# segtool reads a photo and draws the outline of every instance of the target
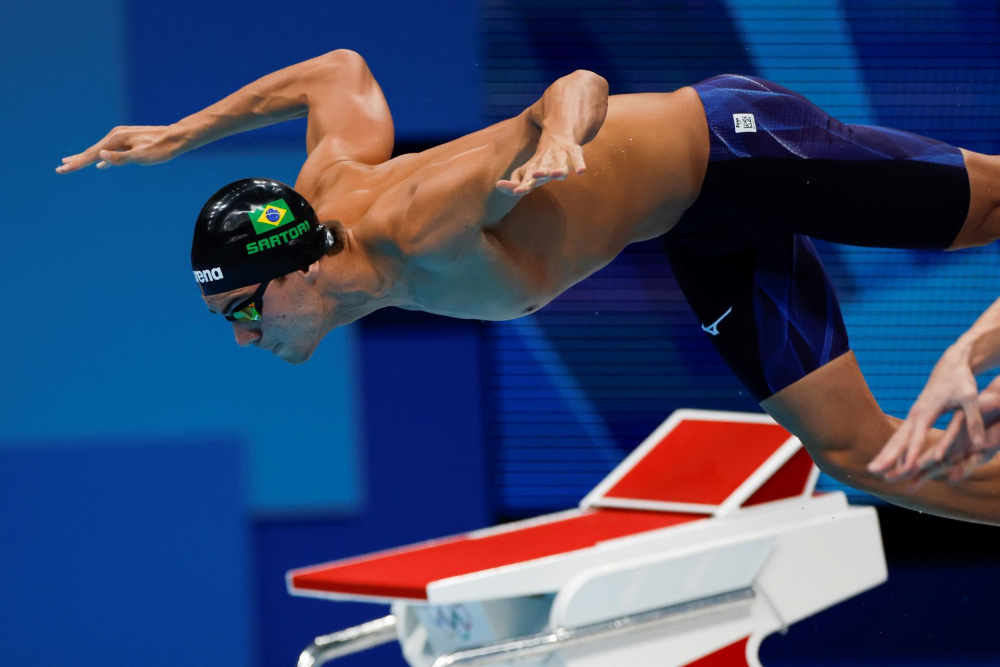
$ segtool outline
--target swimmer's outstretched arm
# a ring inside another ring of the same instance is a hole
[[[949,481],[959,481],[990,460],[1000,449],[1000,381],[995,380],[980,394],[975,376],[1000,366],[1000,300],[996,300],[978,319],[943,355],[936,365],[924,389],[910,410],[906,420],[869,465],[869,471],[891,481],[906,479],[925,480],[934,477],[948,477]],[[943,437],[924,452],[927,436],[936,420],[948,412],[954,413]]]
[[[95,163],[100,169],[132,163],[144,165],[158,164],[224,137],[284,121],[308,116],[307,151],[311,153],[320,146],[334,157],[377,163],[389,158],[393,142],[393,130],[391,118],[381,90],[361,56],[350,50],[337,50],[266,75],[218,102],[169,126],[132,126],[116,127],[99,142],[81,153],[63,158],[63,164],[55,170],[59,173],[70,173]]]

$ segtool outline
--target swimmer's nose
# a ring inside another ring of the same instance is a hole
[[[233,325],[235,339],[237,344],[242,347],[246,347],[250,345],[261,338],[262,334],[259,330],[250,328],[236,324]]]

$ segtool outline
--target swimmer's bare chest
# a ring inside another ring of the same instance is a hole
[[[708,131],[701,105],[694,91],[686,87],[674,93],[614,96],[610,98],[608,116],[597,137],[583,148],[588,173],[548,183],[525,196],[503,219],[488,228],[457,233],[438,241],[431,247],[409,244],[406,214],[409,193],[421,182],[422,171],[491,141],[497,125],[419,154],[401,157],[354,174],[346,174],[321,198],[329,215],[340,209],[339,219],[359,237],[400,253],[402,276],[413,294],[414,308],[453,317],[495,320],[516,318],[544,306],[564,290],[610,263],[627,244],[658,237],[673,227],[697,196],[708,163]]]

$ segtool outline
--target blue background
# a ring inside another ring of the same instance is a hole
[[[187,257],[194,214],[221,184],[255,174],[292,182],[305,155],[302,120],[231,138],[155,167],[54,175],[60,157],[85,149],[118,124],[169,124],[268,72],[335,48],[353,48],[365,55],[393,110],[399,151],[420,149],[522,111],[557,77],[582,66],[607,76],[615,93],[668,90],[726,71],[767,76],[804,94],[846,122],[884,123],[985,153],[1000,154],[1000,12],[990,2],[816,1],[560,2],[470,1],[282,3],[179,0],[166,6],[125,0],[51,1],[3,5],[2,189],[8,224],[0,256],[5,308],[0,352],[0,664],[116,665],[140,654],[148,664],[290,665],[312,637],[383,614],[381,607],[290,598],[283,587],[285,570],[572,505],[675,407],[756,409],[705,341],[654,244],[641,244],[534,316],[496,325],[385,311],[330,335],[309,364],[298,368],[233,344],[229,327],[206,313],[190,275]],[[993,664],[1000,648],[990,620],[1000,588],[993,530],[882,508],[891,582],[766,642],[763,664],[919,664]],[[998,294],[995,246],[950,254],[822,247],[862,367],[885,411],[903,415],[939,354]],[[395,647],[340,664],[403,664]]]

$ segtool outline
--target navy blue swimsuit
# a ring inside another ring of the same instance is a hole
[[[797,93],[766,80],[740,75],[721,75],[694,85],[704,106],[710,134],[710,162],[698,199],[663,240],[676,279],[718,352],[760,402],[849,350],[848,338],[833,287],[808,236],[843,244],[874,247],[944,249],[951,245],[966,219],[970,200],[969,182],[961,150],[936,140],[888,128],[843,124]]]

